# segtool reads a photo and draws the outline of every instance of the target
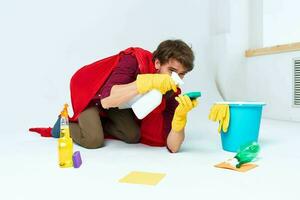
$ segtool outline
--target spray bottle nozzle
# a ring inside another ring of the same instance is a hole
[[[66,104],[68,103],[64,104],[64,107],[61,113],[61,117],[66,117],[67,119],[68,115],[68,104]]]
[[[176,72],[172,72],[171,77],[174,81],[176,84],[177,85],[181,86],[181,85],[185,84],[184,83],[177,73]]]

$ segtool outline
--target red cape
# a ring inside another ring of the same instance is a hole
[[[119,61],[121,56],[125,54],[130,54],[135,56],[138,62],[141,73],[155,73],[155,68],[152,61],[152,54],[148,51],[144,50],[140,48],[129,48],[116,55],[106,58],[85,66],[80,69],[75,73],[71,79],[70,85],[71,95],[71,99],[74,115],[69,119],[72,121],[76,121],[80,113],[84,110],[96,93],[101,87],[110,75],[113,70],[116,66]]]
[[[152,55],[150,52],[140,48],[135,48],[131,47],[123,51],[116,55],[106,58],[85,66],[80,69],[75,73],[71,79],[70,85],[71,95],[71,99],[73,110],[74,115],[70,117],[70,121],[76,121],[80,113],[84,110],[96,93],[102,86],[110,75],[113,70],[116,66],[120,59],[122,55],[130,54],[136,57],[139,67],[141,74],[150,73],[155,73],[156,70],[152,61]],[[154,110],[147,116],[141,121],[141,143],[153,146],[166,146],[166,140],[167,134],[164,130],[164,124],[163,111],[165,110],[166,102],[165,98],[163,98],[162,103]],[[42,136],[47,137],[51,137],[51,128],[34,128],[29,131],[39,132]]]

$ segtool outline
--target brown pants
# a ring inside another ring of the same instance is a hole
[[[104,133],[111,135],[127,143],[135,143],[139,142],[140,136],[140,129],[137,123],[134,118],[134,112],[130,109],[123,109],[111,108],[107,110],[108,117],[100,119],[98,107],[89,107],[80,114],[78,119],[78,123],[70,123],[70,131],[73,141],[79,145],[88,148],[101,148],[104,144]]]

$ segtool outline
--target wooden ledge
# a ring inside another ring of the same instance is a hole
[[[287,52],[296,51],[300,51],[300,42],[296,42],[298,43],[294,43],[279,45],[269,47],[254,49],[250,49],[244,52],[246,57],[250,57],[264,55],[280,53]]]

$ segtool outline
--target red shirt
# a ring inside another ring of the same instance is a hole
[[[135,57],[131,55],[123,55],[116,67],[111,74],[104,84],[99,90],[91,101],[90,105],[95,105],[103,109],[100,104],[100,100],[109,96],[110,94],[111,89],[114,85],[118,85],[127,84],[132,82],[135,81],[137,76],[140,72],[138,65],[138,63]],[[171,128],[171,124],[173,117],[176,106],[177,108],[178,102],[173,98],[169,97],[171,92],[169,92],[164,96],[168,97],[166,99],[166,108],[164,111],[163,116],[165,121],[164,130],[164,131],[166,135],[170,132]]]

